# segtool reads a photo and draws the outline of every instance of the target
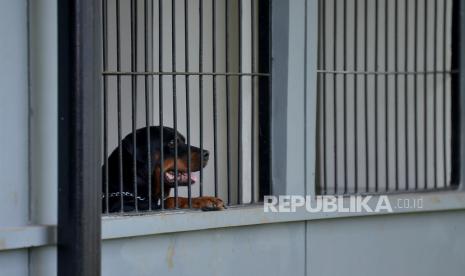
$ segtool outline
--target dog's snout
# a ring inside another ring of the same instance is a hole
[[[204,161],[208,160],[209,158],[209,154],[210,154],[208,150],[203,150],[203,157]]]

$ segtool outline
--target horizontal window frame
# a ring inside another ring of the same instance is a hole
[[[368,213],[364,212],[357,213],[327,212],[310,213],[300,208],[294,213],[264,213],[262,205],[253,205],[233,207],[223,211],[206,212],[187,210],[156,212],[138,215],[110,216],[102,217],[102,241],[107,240],[186,232],[204,230],[279,223],[300,222],[331,219],[358,218],[389,215],[422,214],[434,212],[465,211],[465,191],[461,190],[453,191],[403,193],[386,195],[391,203],[399,199],[415,200],[423,197],[423,209],[393,209],[393,212]],[[0,227],[0,240],[4,241],[1,247],[0,251],[56,245],[56,225],[29,225],[16,227]],[[379,195],[374,195],[370,202],[376,204]]]

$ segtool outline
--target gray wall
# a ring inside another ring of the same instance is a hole
[[[465,210],[404,214],[349,218],[339,218],[268,224],[182,232],[103,240],[103,275],[372,275],[463,275],[465,255]],[[56,275],[56,255],[52,238],[39,247],[8,250],[4,232],[29,224],[56,224],[56,0],[31,1],[29,19],[27,2],[0,0],[0,35],[4,38],[0,43],[0,151],[0,171],[2,175],[0,185],[0,275]],[[314,37],[315,1],[293,0],[289,1],[275,0],[273,9],[275,46],[273,50],[274,64],[280,66],[274,68],[275,94],[281,103],[274,101],[275,121],[273,146],[281,151],[274,151],[274,185],[278,193],[292,193],[303,194],[314,187],[314,147],[305,144],[314,145],[315,113],[314,67],[315,47],[311,42]],[[228,213],[224,212],[224,221],[228,222]],[[29,119],[29,107],[33,112]],[[28,69],[32,76],[28,80]],[[28,37],[28,19],[30,32]],[[30,53],[28,62],[28,44]]]

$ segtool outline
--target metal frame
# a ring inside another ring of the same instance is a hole
[[[460,83],[463,74],[461,62],[460,46],[463,39],[463,18],[459,15],[463,8],[463,1],[443,1],[443,22],[438,22],[438,1],[434,1],[434,27],[428,31],[428,13],[433,6],[428,7],[431,1],[424,0],[424,19],[423,28],[419,27],[420,18],[418,14],[418,1],[414,1],[415,7],[413,36],[414,40],[413,48],[415,52],[413,71],[407,69],[412,65],[407,59],[403,71],[399,71],[398,61],[399,31],[398,20],[400,16],[404,16],[407,22],[409,14],[409,1],[405,0],[405,13],[400,14],[398,9],[399,1],[367,1],[355,0],[353,9],[354,14],[348,16],[347,0],[341,1],[336,0],[329,2],[333,7],[333,18],[326,19],[325,7],[328,2],[323,0],[320,4],[320,13],[324,12],[323,19],[319,18],[319,23],[325,28],[326,21],[333,20],[333,40],[330,44],[326,39],[326,32],[320,30],[319,54],[321,58],[316,71],[318,75],[318,87],[322,109],[318,125],[323,135],[319,138],[318,151],[320,163],[317,176],[321,182],[321,194],[334,194],[348,194],[397,193],[430,190],[442,190],[438,186],[438,172],[444,172],[444,184],[448,189],[453,188],[459,183],[458,172],[462,170],[460,166],[461,133],[461,93],[455,93],[463,90]],[[448,170],[446,136],[446,95],[442,93],[443,109],[442,116],[437,117],[438,110],[436,103],[432,109],[433,119],[428,119],[429,96],[434,97],[434,104],[438,96],[438,76],[443,76],[443,82],[439,84],[446,90],[446,77],[450,76],[452,80],[452,115],[452,140],[451,144],[452,172],[449,183],[447,174]],[[362,17],[364,21],[365,34],[362,34],[365,54],[363,59],[357,58],[358,40],[356,30],[352,43],[354,54],[353,68],[347,68],[347,23],[352,22],[355,27],[359,29],[358,4],[363,4],[364,10]],[[445,65],[440,69],[437,64],[438,50],[438,38],[444,41],[441,58],[446,59],[446,42],[449,35],[446,30],[447,21],[446,14],[452,4],[455,8],[456,3],[461,3],[461,7],[452,9],[453,13],[452,48],[452,67],[448,71]],[[409,170],[409,161],[408,156],[410,147],[408,129],[409,116],[406,110],[403,116],[405,120],[405,137],[399,137],[399,110],[414,104],[414,121],[415,167]],[[326,134],[327,125],[326,114],[326,82],[330,83],[332,79],[326,77],[332,77],[334,86],[332,94],[334,102],[328,104],[333,106],[333,124],[328,127],[333,127],[333,137],[338,137],[339,128],[342,128],[343,144],[336,139],[327,139]],[[354,143],[350,142],[347,131],[347,95],[351,90],[347,88],[347,77],[353,80],[354,101]],[[381,106],[385,114],[378,119],[378,111],[374,112],[374,126],[367,124],[367,78],[371,75],[374,80],[374,102],[368,102],[377,109]],[[405,178],[405,189],[399,187],[399,151],[404,151],[407,155]],[[369,128],[375,133],[374,146],[375,164],[373,173],[370,172],[368,157],[369,145],[372,141],[368,139]],[[374,34],[367,33],[367,6],[369,2],[375,9],[375,21]],[[358,134],[362,134],[366,139],[365,161],[358,161]],[[331,189],[327,189],[327,166],[328,162],[334,162],[331,172],[334,178]],[[358,165],[366,166],[365,188],[358,181]],[[353,148],[354,170],[349,173],[347,161],[348,147]],[[398,85],[404,80],[405,96],[404,106],[399,105]],[[370,34],[370,40],[374,40],[374,57],[370,60],[367,56],[368,49],[367,44]],[[326,61],[327,46],[332,47],[333,55],[332,62],[332,68],[328,68]],[[413,81],[414,103],[409,103],[407,95],[407,86]],[[438,118],[442,118],[443,126],[442,142],[438,141]],[[338,34],[335,28],[340,28],[337,17],[341,14],[342,9],[343,34]],[[409,28],[405,26],[405,55],[409,55],[408,46],[408,36]],[[348,192],[348,174],[354,177],[354,186],[352,191]],[[443,167],[438,168],[438,146],[442,150],[439,154],[444,156]],[[421,114],[417,114],[417,93],[423,106]],[[419,166],[423,169],[424,184],[419,185]],[[390,50],[389,35],[394,35],[394,54]],[[421,68],[417,67],[418,51],[423,57],[424,61]],[[409,173],[415,174],[415,184],[409,185],[408,181]],[[364,107],[358,107],[357,94],[364,98]],[[385,187],[378,183],[380,175],[386,175]],[[375,180],[375,187],[369,188],[369,173]],[[385,129],[383,137],[378,135],[379,124]],[[359,133],[357,125],[360,121],[366,130]],[[343,101],[342,120],[336,109],[341,106]],[[430,177],[428,171],[429,167],[434,167],[434,177]],[[443,26],[443,37],[438,37],[438,28]],[[417,84],[421,80],[425,91],[417,89]],[[366,113],[361,118],[365,120],[357,121],[359,111]],[[405,148],[401,148],[398,139],[405,139]],[[428,49],[434,53],[433,61],[428,56]],[[395,183],[389,182],[389,177],[394,169],[393,178]],[[380,34],[384,35],[384,45],[380,44]],[[428,154],[429,146],[434,147],[433,154]],[[367,63],[374,63],[374,69],[368,68]],[[393,68],[389,64],[390,57],[394,59]],[[390,94],[389,86],[396,89],[394,93]],[[383,17],[379,20],[378,13],[383,10]],[[435,84],[431,87],[427,86],[430,80]],[[338,158],[343,158],[342,167],[338,168],[341,163]],[[430,132],[433,127],[433,136],[430,141]],[[423,32],[423,41],[419,41],[422,37],[417,34]],[[429,64],[435,67],[431,70],[427,68]],[[361,67],[356,61],[365,62]],[[363,87],[357,89],[357,85],[363,83]],[[395,132],[394,137],[390,136],[389,132]],[[380,58],[384,61],[384,65],[379,63]],[[384,153],[380,151],[380,147],[384,147]],[[434,44],[430,41],[434,36]],[[419,145],[425,147],[418,150]],[[339,10],[336,4],[341,4]],[[394,104],[389,103],[394,98]],[[420,131],[416,132],[419,124]],[[408,75],[413,78],[407,80]],[[343,99],[337,101],[338,96]],[[395,146],[391,145],[391,138]],[[337,181],[342,178],[341,173],[344,181]],[[394,107],[395,113],[391,113]],[[343,49],[339,48],[342,43]],[[336,63],[339,58],[340,64]],[[381,70],[378,65],[383,66]],[[395,127],[390,126],[391,122]]]
[[[58,275],[100,275],[101,227],[101,178],[100,159],[101,145],[100,104],[101,100],[99,72],[101,67],[100,60],[100,2],[91,0],[60,0],[58,4],[58,21],[59,25],[58,36],[59,99],[59,115],[58,126],[59,130],[58,223],[57,241],[58,245]]]

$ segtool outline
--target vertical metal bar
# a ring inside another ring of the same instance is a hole
[[[354,74],[354,171],[355,169],[354,176],[354,192],[357,193],[358,191],[358,117],[357,100],[358,102],[357,95],[358,93],[357,88],[357,84],[358,78],[357,74]],[[357,71],[358,67],[358,34],[358,0],[354,0],[354,71]]]
[[[438,185],[437,178],[437,73],[435,72],[433,76],[433,90],[434,96],[433,102],[434,106],[433,113],[433,124],[434,128],[433,133],[433,145],[434,151],[433,149],[434,158],[433,156],[434,176],[434,188],[436,189]],[[437,13],[438,5],[437,0],[434,0],[434,33],[433,37],[434,41],[433,66],[434,67],[433,71],[438,71],[437,64],[437,32],[438,24],[437,20],[438,18]]]
[[[202,158],[200,158],[201,162],[200,171],[199,192],[200,196],[203,196],[203,78],[201,74],[199,77],[199,121],[200,143],[200,150]],[[199,5],[199,72],[203,72],[203,0],[200,0]]]
[[[364,80],[364,111],[365,117],[364,115],[365,123],[365,161],[366,165],[365,172],[365,191],[368,192],[369,190],[369,151],[368,128],[368,92],[367,85],[368,85],[367,78],[366,74],[363,76]],[[367,59],[368,51],[368,0],[365,0],[364,5],[364,63],[364,71],[368,71],[368,57]]]
[[[389,75],[387,73],[384,78],[385,84],[385,141],[385,152],[386,172],[385,176],[386,180],[385,190],[388,191],[389,189],[389,136],[388,132],[389,128],[389,112],[388,107],[389,109],[388,87],[389,89],[388,83],[388,79]],[[388,9],[389,7],[388,2],[390,0],[385,0],[385,7],[384,20],[385,34],[384,47],[385,61],[384,59],[385,65],[385,71],[388,72],[388,65],[389,47],[388,42],[389,26],[388,13],[389,15]]]
[[[187,171],[188,175],[188,187],[187,185],[188,193],[188,200],[189,208],[192,208],[191,180],[191,154],[190,131],[190,106],[189,79],[189,75],[185,75],[186,97],[186,131],[188,150],[188,159],[187,161],[188,167]],[[185,52],[185,71],[189,73],[189,50],[188,52],[189,47],[188,24],[189,19],[188,14],[188,0],[184,0],[184,20]]]
[[[336,195],[338,192],[338,181],[337,177],[338,177],[337,154],[337,100],[336,96],[337,88],[337,76],[335,73],[333,76],[333,111],[334,143],[333,147],[334,163],[334,177],[335,181],[334,186],[334,191]],[[334,10],[333,15],[333,69],[335,72],[337,69],[337,0],[333,0],[333,6]]]
[[[213,75],[212,86],[213,84],[213,118],[214,150],[214,191],[215,197],[218,197],[218,158],[217,154],[218,150],[217,144],[217,96],[216,85],[217,87],[216,79],[216,75]],[[216,0],[213,0],[212,3],[212,60],[213,72],[216,73]]]
[[[230,152],[230,105],[229,80],[229,76],[225,76],[226,94],[226,112],[227,128],[226,126],[227,134],[226,140],[227,152],[227,204],[230,205],[231,203],[231,188],[230,173],[231,169]],[[229,0],[225,0],[225,59],[225,64],[226,72],[229,72],[229,26],[228,21],[229,16],[228,12]]]
[[[255,142],[255,95],[254,90],[255,83],[254,81],[255,79],[253,75],[251,77],[251,136],[251,200],[250,204],[255,202]],[[251,0],[251,72],[255,74],[255,1]]]
[[[146,117],[147,147],[147,164],[148,186],[148,210],[152,210],[152,182],[151,159],[151,155],[150,132],[150,107],[149,84],[149,76],[145,74],[145,105]],[[149,5],[148,4],[148,0],[144,0],[144,50],[145,72],[149,71],[149,66],[148,59],[149,61],[148,52],[149,47],[148,38],[149,31],[148,28],[148,9]]]
[[[408,135],[409,129],[408,120],[409,116],[408,115],[408,76],[406,73],[404,76],[404,111],[405,121],[404,125],[405,129],[405,157],[406,155],[405,162],[405,189],[409,191],[409,156]],[[408,10],[409,5],[409,1],[405,1],[405,35],[404,40],[405,46],[404,44],[405,53],[404,60],[405,58],[404,68],[405,73],[408,71],[409,57],[408,58],[409,44],[408,42],[409,38],[409,8]]]
[[[132,126],[133,154],[133,168],[132,166],[133,174],[133,185],[134,193],[135,211],[138,212],[137,187],[137,148],[136,141],[137,111],[137,75],[132,75],[131,77],[132,85],[131,89],[132,95]],[[131,71],[134,72],[138,71],[137,64],[137,26],[137,1],[131,1]]]
[[[60,0],[58,4],[58,115],[58,218],[57,241],[57,275],[99,276],[101,272],[101,210],[102,204],[101,153],[101,120],[97,119],[101,114],[101,81],[100,77],[101,63],[101,3],[97,1],[85,0]]]
[[[175,151],[174,157],[176,161],[174,162],[175,178],[175,189],[174,193],[175,197],[175,208],[178,209],[178,168],[177,164],[178,156],[178,141],[177,118],[177,102],[176,79],[176,74],[172,75],[173,87],[173,126],[175,133],[175,143],[174,153]],[[176,72],[176,30],[175,21],[176,23],[175,17],[176,9],[175,0],[172,0],[171,5],[171,30],[172,64],[172,72]]]
[[[394,79],[395,97],[394,110],[395,122],[394,120],[395,128],[395,135],[394,139],[395,143],[395,189],[397,192],[399,189],[399,169],[398,146],[398,111],[399,113],[398,106],[398,89],[399,91],[398,82],[398,74],[394,74]],[[394,3],[395,14],[394,23],[394,63],[395,71],[398,72],[398,33],[398,0],[395,0]]]
[[[327,139],[326,130],[327,132],[326,125],[326,84],[327,74],[322,73],[322,91],[323,105],[322,109],[323,125],[322,123],[323,131],[323,162],[322,160],[323,168],[323,173],[324,177],[323,184],[323,194],[327,194],[328,187],[327,186],[327,168],[326,143]],[[322,49],[321,47],[322,55],[322,70],[326,70],[326,0],[322,0],[320,3],[322,6],[322,27],[320,30],[322,33]]]
[[[379,184],[378,151],[379,151],[378,142],[379,139],[378,134],[378,74],[375,74],[374,105],[375,105],[374,110],[375,116],[374,120],[375,140],[375,150],[374,148],[375,156],[375,192],[378,192]],[[378,59],[378,31],[379,26],[378,21],[379,7],[379,0],[375,0],[375,26],[374,30],[375,42],[375,46],[374,71],[378,72],[379,68]]]
[[[164,199],[165,195],[164,188],[164,142],[163,144],[164,138],[164,123],[163,112],[164,114],[163,105],[163,75],[159,75],[159,114],[160,136],[160,179],[159,181],[161,194],[160,197],[160,206],[162,211],[164,208]],[[163,0],[159,0],[158,11],[159,38],[158,52],[159,54],[158,59],[159,65],[158,63],[158,67],[159,72],[163,72],[163,8],[162,4]]]
[[[109,211],[109,191],[108,168],[108,105],[108,78],[105,76],[103,76],[103,119],[104,125],[103,132],[103,151],[104,171],[104,175],[105,195],[105,211],[108,215]],[[108,38],[107,33],[108,5],[107,0],[102,0],[102,45],[103,50],[102,54],[103,62],[103,70],[106,71],[108,67],[107,54],[108,56],[108,47],[107,42]]]
[[[418,121],[417,123],[418,117],[417,111],[418,109],[417,91],[418,85],[418,79],[417,75],[418,65],[417,63],[418,59],[418,6],[418,0],[415,0],[414,5],[414,73],[415,71],[414,78],[414,139],[415,137],[414,144],[414,153],[415,159],[414,157],[415,171],[415,190],[417,190],[419,183],[418,178],[419,174],[418,161]]]
[[[446,140],[447,134],[446,136],[447,131],[446,124],[446,94],[447,88],[446,84],[447,74],[446,72],[447,68],[447,62],[446,64],[447,57],[447,53],[446,49],[447,45],[447,6],[448,0],[444,0],[443,3],[443,46],[442,44],[443,50],[443,54],[442,58],[443,62],[443,82],[442,86],[443,88],[442,94],[443,112],[442,116],[443,118],[443,127],[442,131],[443,135],[443,167],[444,187],[448,186],[447,175],[447,145]]]
[[[348,180],[347,157],[347,101],[347,79],[346,74],[343,74],[343,137],[344,145],[343,143],[344,159],[344,194],[346,194],[348,190]],[[347,11],[347,0],[344,0],[343,3],[343,70],[346,71],[347,69]]]
[[[238,91],[238,149],[238,199],[237,203],[242,205],[242,173],[243,175],[242,168],[242,114],[243,110],[242,103],[242,76],[238,75],[238,86],[239,84]],[[242,71],[242,12],[242,0],[238,0],[238,9],[239,23],[238,21],[239,35],[238,43],[239,49],[239,67],[238,72],[241,73]]]
[[[428,187],[428,170],[427,166],[428,162],[428,154],[427,150],[428,140],[427,136],[428,136],[427,113],[427,94],[428,90],[427,85],[427,74],[424,74],[424,103],[423,101],[424,107],[423,113],[424,115],[424,171],[425,182],[424,187],[426,190]],[[428,68],[427,67],[428,49],[427,44],[428,32],[427,28],[428,20],[428,0],[423,0],[425,1],[424,8],[424,65],[424,71],[426,72]]]
[[[122,147],[122,126],[121,109],[122,111],[121,102],[121,78],[119,74],[117,77],[117,111],[118,133],[118,164],[119,172],[120,206],[120,213],[124,212],[123,182]],[[120,21],[120,0],[117,0],[116,5],[116,24],[117,28],[116,32],[117,64],[117,71],[121,71],[121,49],[120,42],[121,44],[120,38],[121,34]]]

